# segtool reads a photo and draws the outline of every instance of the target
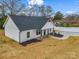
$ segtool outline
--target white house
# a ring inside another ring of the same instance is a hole
[[[53,32],[53,23],[51,19],[45,17],[41,17],[29,16],[8,16],[8,17],[5,23],[4,22],[5,36],[6,36],[20,43],[22,43],[29,40],[44,36],[48,35],[48,34]]]

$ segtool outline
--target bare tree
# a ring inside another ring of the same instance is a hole
[[[50,6],[46,6],[46,16],[51,16],[52,14],[52,7]]]
[[[72,20],[70,21],[75,20],[79,20],[79,14],[69,14],[71,15],[67,15],[65,18],[65,20]]]
[[[43,5],[39,7],[39,11],[42,17],[43,16],[51,16],[52,14],[52,7],[51,6],[47,6]]]
[[[24,6],[21,2],[21,0],[1,0],[0,2],[5,8],[7,13],[7,10],[11,15],[15,15],[19,12],[24,8]]]
[[[3,4],[0,4],[0,12],[1,16],[4,16],[5,15],[5,11],[4,8],[5,8]]]
[[[39,7],[39,11],[41,15],[42,16],[46,16],[46,11],[45,13],[46,9],[45,11],[45,6],[43,5]]]

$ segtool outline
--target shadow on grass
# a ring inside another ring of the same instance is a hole
[[[25,46],[29,44],[34,43],[41,42],[43,40],[33,39],[22,43],[19,43],[23,46]]]

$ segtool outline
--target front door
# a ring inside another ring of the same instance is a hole
[[[46,34],[46,30],[44,30],[44,37]]]
[[[41,30],[41,36],[45,36],[46,34],[46,30]]]
[[[43,32],[41,29],[41,36],[43,36],[42,32]]]
[[[47,33],[49,36],[49,29],[47,29]]]

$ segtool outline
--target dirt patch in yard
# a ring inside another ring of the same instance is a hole
[[[6,37],[2,34],[0,34],[0,43],[1,41],[0,46],[0,59],[79,59],[79,37],[70,37],[69,39],[65,40],[60,40],[54,39],[49,36],[48,38],[44,38],[42,41],[38,42],[34,42],[28,43],[28,44],[24,46]],[[3,31],[0,31],[0,33],[3,33]]]

